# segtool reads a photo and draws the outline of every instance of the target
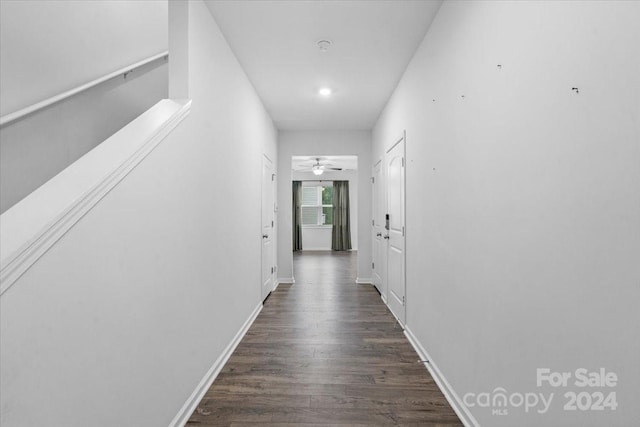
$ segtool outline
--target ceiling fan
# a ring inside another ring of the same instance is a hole
[[[301,171],[305,171],[309,170],[315,174],[316,175],[320,175],[326,170],[331,170],[340,171],[344,168],[328,167],[332,165],[332,164],[327,162],[323,162],[323,163],[320,162],[320,158],[315,158],[316,162],[313,164],[302,169],[299,170]]]

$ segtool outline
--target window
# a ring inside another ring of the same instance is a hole
[[[312,226],[331,225],[333,222],[333,207],[332,203],[333,193],[333,186],[303,186],[302,205],[302,226]]]

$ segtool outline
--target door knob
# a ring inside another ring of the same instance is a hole
[[[386,239],[389,239],[389,235],[386,235],[382,238]]]
[[[269,237],[268,234],[263,234],[262,237],[263,238],[265,239]]]
[[[377,233],[376,234],[377,237],[381,237],[382,235],[383,234],[379,232]]]

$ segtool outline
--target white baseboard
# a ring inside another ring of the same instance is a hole
[[[355,283],[358,284],[372,284],[372,279],[370,278],[361,278],[357,277]]]
[[[222,369],[227,361],[250,327],[264,306],[261,301],[249,317],[245,322],[229,344],[207,372],[191,395],[171,422],[168,427],[183,427],[187,422],[191,415]]]
[[[422,360],[429,361],[424,364],[438,386],[453,409],[464,425],[466,427],[479,427],[480,425],[470,412],[462,400],[453,389],[426,351],[406,324],[404,333]]]
[[[276,288],[279,284],[283,283],[290,284],[295,284],[295,280],[293,277],[289,277],[287,278],[278,278],[276,284],[277,282]]]
[[[302,251],[332,251],[331,247],[312,247],[310,248],[303,248]]]

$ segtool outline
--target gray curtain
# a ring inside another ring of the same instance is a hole
[[[349,181],[333,181],[333,216],[332,239],[332,250],[341,251],[351,250],[350,216],[349,197]]]
[[[293,197],[292,204],[293,244],[293,251],[298,251],[302,250],[302,222],[301,215],[302,193],[302,181],[292,181],[292,191]]]

